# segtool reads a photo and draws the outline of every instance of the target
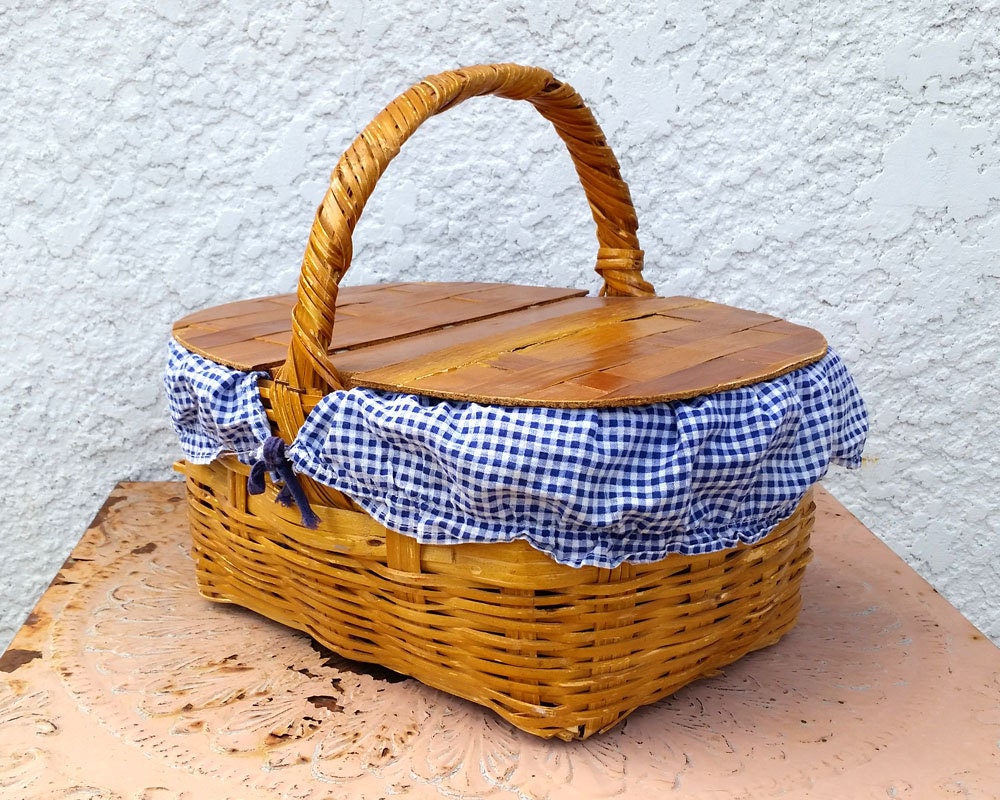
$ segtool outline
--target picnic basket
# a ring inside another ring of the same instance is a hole
[[[633,205],[613,154],[588,108],[572,88],[539,68],[489,64],[447,72],[421,80],[383,109],[342,156],[312,225],[296,294],[228,304],[189,315],[174,325],[174,338],[187,352],[239,374],[254,375],[255,393],[276,446],[290,445],[324,399],[362,388],[500,408],[603,409],[667,404],[772,380],[826,357],[826,341],[817,332],[768,316],[690,298],[659,298],[644,278]],[[199,590],[211,600],[238,604],[307,633],[346,658],[376,663],[487,707],[526,732],[570,741],[606,731],[634,710],[781,638],[796,623],[815,507],[807,489],[760,540],[694,556],[673,552],[648,563],[569,566],[519,538],[512,541],[429,544],[383,525],[347,492],[281,467],[283,455],[268,462],[266,489],[255,461],[225,453],[183,462]],[[590,298],[581,290],[470,283],[403,283],[339,288],[352,259],[352,232],[380,176],[404,142],[427,118],[479,94],[528,101],[552,124],[570,153],[596,223],[601,294]]]

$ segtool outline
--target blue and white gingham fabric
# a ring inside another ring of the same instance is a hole
[[[242,372],[218,364],[187,350],[171,339],[164,381],[171,419],[186,458],[193,463],[207,464],[223,453],[234,453],[245,463],[270,434],[269,422],[259,396],[257,382],[259,377],[268,377],[264,372]]]
[[[525,540],[565,565],[614,567],[624,561],[653,562],[670,553],[701,554],[759,541],[778,522],[790,515],[808,487],[823,476],[831,463],[859,466],[868,428],[865,406],[843,362],[831,351],[821,361],[768,382],[684,401],[608,409],[509,408],[360,389],[330,393],[314,410],[287,451],[295,470],[346,493],[383,525],[431,544]],[[270,432],[256,389],[256,375],[223,368],[172,343],[165,381],[173,420],[186,457],[202,464],[227,451],[247,460]]]

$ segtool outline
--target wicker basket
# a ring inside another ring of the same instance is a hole
[[[261,495],[247,494],[248,466],[225,456],[206,466],[184,463],[200,592],[212,600],[236,603],[305,632],[348,658],[378,663],[437,688],[487,706],[519,728],[542,737],[584,738],[612,727],[632,711],[777,640],[795,624],[813,517],[811,494],[761,542],[708,555],[671,555],[654,564],[624,564],[613,569],[563,566],[524,542],[427,546],[382,526],[341,493],[303,477],[303,489],[319,519],[319,529],[305,528],[297,510],[276,503],[274,486]],[[196,314],[175,326],[175,337],[218,362],[272,370],[274,379],[261,381],[261,394],[274,432],[290,443],[315,403],[331,390],[365,384],[363,371],[338,370],[330,358],[339,282],[351,262],[351,233],[378,179],[406,139],[427,118],[472,96],[490,94],[530,102],[549,120],[568,147],[593,212],[599,243],[597,270],[606,282],[601,295],[651,298],[654,292],[642,277],[634,211],[614,157],[592,115],[575,92],[540,69],[495,64],[443,73],[416,84],[381,112],[341,158],[312,228],[287,336],[247,324],[242,316],[263,307],[259,301],[223,312],[251,331],[233,348],[234,337],[214,335],[215,348],[192,333],[206,318]],[[686,396],[778,375],[823,356],[826,343],[807,336],[802,348],[773,348],[770,362],[751,359],[710,369],[671,388],[643,380],[623,402],[635,403]],[[513,404],[520,402],[595,405],[593,394],[572,394],[593,385],[575,378],[549,394],[523,398],[499,386],[493,391],[422,385],[416,376],[374,370],[367,385]],[[270,301],[271,320],[289,309],[279,297]],[[764,317],[760,325],[795,327]]]

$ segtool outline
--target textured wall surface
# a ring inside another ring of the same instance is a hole
[[[178,451],[168,428],[159,379],[170,323],[189,311],[228,300],[292,290],[312,215],[337,156],[380,107],[422,75],[469,63],[506,60],[543,65],[574,85],[592,105],[619,157],[639,212],[648,276],[662,293],[691,294],[779,314],[821,329],[850,364],[873,412],[868,464],[857,472],[830,474],[829,487],[994,640],[1000,639],[1000,606],[995,600],[1000,552],[995,494],[1000,461],[997,302],[1000,279],[1000,62],[997,3],[875,2],[635,2],[494,0],[461,7],[412,1],[228,3],[170,0],[149,4],[69,0],[57,4],[6,0],[0,6],[0,49],[5,69],[0,101],[0,352],[5,451],[0,508],[0,645],[5,645],[116,481],[167,478]],[[482,98],[424,125],[386,174],[357,230],[350,284],[395,279],[479,279],[594,287],[592,226],[569,162],[556,137],[528,107]]]

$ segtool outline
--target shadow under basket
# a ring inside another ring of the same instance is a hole
[[[794,626],[801,604],[800,584],[811,553],[808,540],[815,519],[811,489],[794,512],[759,543],[704,556],[671,555],[654,564],[624,564],[614,569],[564,566],[524,542],[428,546],[385,528],[364,512],[313,505],[321,521],[320,532],[303,527],[295,509],[276,504],[272,487],[265,495],[247,496],[247,467],[227,457],[204,467],[184,462],[199,591],[208,599],[239,604],[308,634],[347,658],[378,664],[487,707],[519,728],[539,736],[575,740],[608,730],[635,709],[665,697],[691,681],[708,676],[750,652],[771,645]]]

